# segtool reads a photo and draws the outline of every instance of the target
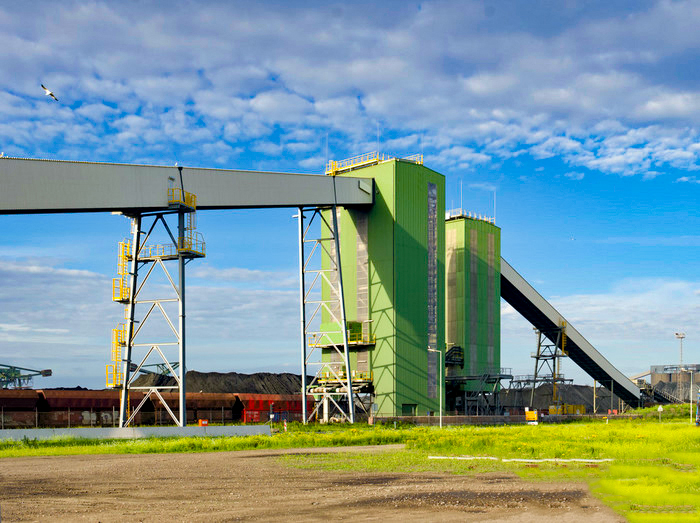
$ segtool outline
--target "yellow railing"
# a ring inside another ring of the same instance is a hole
[[[422,165],[423,163],[423,154],[416,154],[401,158],[373,151],[342,160],[337,161],[331,160],[326,164],[325,174],[330,175],[334,175],[341,171],[356,168],[361,166],[380,162],[393,159],[398,159],[407,161]]]
[[[169,205],[183,205],[192,209],[196,210],[197,195],[184,191],[180,188],[168,188],[168,201]]]
[[[403,160],[408,161],[421,165],[423,165],[423,154],[415,154],[405,157],[399,159]]]
[[[566,347],[567,341],[566,328],[567,324],[566,321],[563,321],[561,327],[561,350],[563,354],[568,355],[568,352]]]
[[[353,344],[376,344],[376,335],[363,333],[359,332],[353,333],[348,332],[348,343]]]
[[[118,364],[106,364],[106,387],[109,388],[121,387],[123,382],[121,370]]]
[[[337,371],[337,375],[330,372],[325,372],[320,375],[318,381],[322,383],[332,382],[336,382],[340,380],[342,382],[347,380],[347,373],[343,370],[338,372]],[[370,371],[362,372],[354,370],[352,372],[352,381],[373,381],[373,373]]]
[[[371,345],[376,343],[376,336],[372,334],[354,333],[348,332],[348,345]],[[324,347],[334,345],[332,338],[328,335],[321,334],[320,336],[309,336],[306,344],[310,347]],[[338,345],[342,345],[342,340],[335,344]],[[332,334],[340,335],[340,331]]]
[[[125,345],[126,331],[126,327],[124,324],[120,324],[119,327],[112,329],[112,361],[116,363],[121,361],[121,348]]]
[[[177,247],[173,244],[164,244],[144,245],[139,252],[138,256],[139,260],[147,259],[171,257],[177,257],[180,252],[186,252],[193,253],[204,256],[206,251],[206,246],[201,234],[193,231],[187,230],[185,236],[180,238]]]
[[[130,294],[130,290],[125,277],[113,278],[113,301],[120,302],[124,302],[129,300]]]
[[[175,244],[164,244],[144,245],[140,250],[138,256],[139,259],[144,259],[164,257],[176,257],[178,254]]]
[[[327,164],[325,173],[328,175],[333,175],[342,170],[349,169],[363,165],[376,162],[382,161],[386,158],[376,150],[372,152],[366,153],[339,161],[331,160]]]
[[[122,382],[121,366],[122,362],[122,348],[125,344],[126,338],[126,328],[125,324],[118,324],[120,325],[112,330],[112,348],[111,355],[112,363],[106,365],[106,386],[109,388],[121,386]]]
[[[195,232],[191,230],[188,230],[186,235],[179,238],[178,252],[185,252],[197,254],[202,256],[206,256],[206,246],[201,233]]]
[[[130,241],[126,240],[118,243],[118,274],[122,276],[126,275],[128,272],[128,261],[130,253]]]

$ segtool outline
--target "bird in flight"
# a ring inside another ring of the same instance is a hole
[[[45,92],[46,96],[50,96],[52,98],[56,101],[58,101],[58,99],[54,94],[53,92],[52,92],[42,84],[41,85],[42,88]]]

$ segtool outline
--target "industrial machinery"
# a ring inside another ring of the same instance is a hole
[[[31,388],[33,377],[37,376],[48,377],[52,375],[52,369],[37,370],[2,364],[0,364],[0,388],[5,389],[14,389]]]

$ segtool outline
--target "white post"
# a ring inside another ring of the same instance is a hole
[[[443,407],[444,385],[444,355],[441,350],[440,353],[440,359],[439,357],[441,367],[440,368],[440,402],[439,425],[441,429],[443,426]]]
[[[183,253],[178,253],[178,263],[179,267],[178,274],[179,312],[178,316],[179,344],[179,377],[180,385],[178,401],[179,401],[179,425],[184,428],[187,424],[186,399],[186,325],[185,320],[186,316],[185,301],[185,258]],[[178,213],[178,247],[184,247],[185,229],[185,213],[181,208]]]
[[[444,371],[443,354],[441,350],[433,349],[428,346],[428,352],[434,352],[439,354],[439,360],[441,368],[439,374],[440,378],[439,417],[439,427],[442,428],[443,426],[443,405],[444,383]]]
[[[690,383],[689,404],[689,412],[690,420],[691,426],[693,422],[692,415],[692,411],[693,389],[693,370],[689,368],[690,376]]]
[[[308,417],[306,400],[307,390],[307,382],[306,378],[307,372],[306,320],[305,311],[305,290],[304,267],[305,260],[304,249],[304,221],[303,208],[299,206],[298,211],[299,258],[299,299],[300,313],[301,335],[301,390],[302,412],[302,420],[304,425],[308,424],[307,415]]]

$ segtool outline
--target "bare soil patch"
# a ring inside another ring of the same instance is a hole
[[[278,455],[290,453],[356,452],[379,452],[396,446],[381,447],[351,447],[327,449],[302,449],[186,454],[72,456],[3,459],[0,469],[0,511],[3,521],[171,521],[317,521],[358,519],[368,521],[501,521],[524,522],[548,520],[592,523],[625,520],[591,496],[586,484],[525,482],[514,475],[501,473],[470,476],[438,474],[401,474],[338,472],[298,469],[279,462]]]

